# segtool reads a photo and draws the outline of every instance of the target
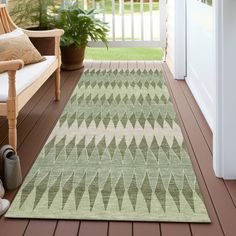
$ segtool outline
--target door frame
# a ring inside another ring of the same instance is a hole
[[[236,131],[236,127],[235,123],[236,117],[236,111],[235,107],[236,99],[235,87],[236,88],[235,74],[236,34],[236,28],[235,26],[236,18],[235,14],[236,10],[236,0],[225,0],[223,1],[215,1],[215,11],[216,33],[216,85],[216,103],[215,112],[216,122],[214,132],[214,143],[213,164],[216,175],[218,177],[226,179],[236,179],[236,160],[235,155],[236,139],[235,135]]]
[[[214,106],[215,114],[214,118],[215,122],[213,129],[213,167],[216,177],[227,179],[232,179],[236,180],[236,159],[235,155],[236,137],[236,126],[235,122],[236,118],[236,108],[235,110],[236,97],[235,62],[236,48],[235,44],[236,40],[236,29],[235,25],[236,19],[236,4],[235,0],[227,0],[221,1],[213,0],[213,7],[215,22],[214,21],[215,33],[215,74],[216,79],[215,84],[216,101]],[[179,5],[175,7],[175,51],[174,55],[175,61],[174,79],[185,79],[187,60],[186,48],[187,44],[186,33],[187,33],[186,24],[187,17],[186,0],[172,0]],[[185,17],[180,16],[181,12]],[[183,61],[183,55],[185,59]],[[185,27],[182,26],[184,23]]]

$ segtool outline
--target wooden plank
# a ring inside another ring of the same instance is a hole
[[[180,86],[189,104],[201,130],[207,143],[209,148],[212,153],[213,146],[212,141],[213,143],[213,136],[211,131],[202,113],[191,93],[191,92],[186,83],[182,82],[180,82]],[[226,186],[228,190],[235,205],[236,207],[236,181],[225,181]],[[198,233],[199,234],[209,231],[209,226],[196,224],[191,226],[193,228],[193,232],[195,232],[197,227]],[[210,210],[210,216],[212,221],[212,225],[215,229],[216,228],[216,224],[220,225],[217,221],[219,220],[215,218],[215,216],[211,214],[212,211]],[[208,232],[208,235],[216,235],[218,232],[218,235],[223,235],[223,233],[218,230],[214,229],[216,230],[211,230],[211,232]]]
[[[84,69],[85,71],[91,69],[92,64],[92,60],[85,60],[84,63]]]
[[[154,61],[145,61],[145,66],[146,70],[149,70],[147,71],[151,70],[155,70],[155,68],[153,62]]]
[[[78,236],[90,236],[94,235],[99,236],[107,236],[108,232],[108,222],[94,221],[82,221],[81,224]]]
[[[57,221],[56,220],[50,221],[52,220],[30,220],[30,222],[24,234],[24,236],[52,236],[54,233],[57,223]]]
[[[146,223],[140,222],[134,222],[133,225],[133,236],[159,236],[161,235],[160,228],[160,224],[158,223],[152,223],[144,222]]]
[[[28,220],[22,219],[5,219],[3,216],[0,221],[0,235],[5,236],[20,236],[24,234],[25,228],[26,228],[28,224]]]
[[[197,161],[203,175],[209,192],[213,201],[219,220],[223,230],[226,235],[233,235],[236,230],[236,226],[235,222],[236,216],[236,209],[230,196],[223,180],[217,179],[214,173],[212,165],[212,156],[211,152],[197,123],[192,122],[195,118],[186,100],[182,98],[184,96],[176,80],[169,80],[171,81],[170,85],[172,90],[176,97],[181,97],[182,103],[178,103],[178,108],[180,113],[189,137],[191,141],[194,153],[197,157]],[[165,72],[169,69],[165,66]],[[176,86],[173,85],[176,84]]]
[[[110,66],[110,67],[112,71],[120,69],[119,68],[119,61],[111,61]]]
[[[153,61],[154,68],[160,71],[162,70],[162,68],[163,62],[157,61]]]
[[[94,61],[93,60],[89,60],[88,64],[89,65],[85,68],[90,70],[93,69],[93,65]]]
[[[102,61],[93,61],[92,66],[91,64],[91,68],[96,70],[96,71],[100,70],[101,62]]]
[[[215,236],[223,236],[224,234],[222,229],[216,212],[214,207],[214,203],[212,201],[210,196],[206,185],[200,169],[197,162],[196,157],[194,153],[187,135],[186,130],[183,131],[183,132],[191,159],[200,188],[202,194],[204,199],[204,204],[205,202],[208,212],[209,216],[211,220],[211,224],[204,224],[198,223],[190,224],[191,232],[192,230],[192,235],[196,236],[200,235]]]
[[[120,61],[118,67],[120,72],[122,70],[127,70],[128,68],[128,62],[126,61]]]
[[[135,70],[136,72],[137,68],[137,64],[136,61],[129,61],[128,64],[128,70],[130,71]]]
[[[227,187],[229,193],[234,203],[234,204],[236,208],[236,181],[234,180],[226,180],[224,181]]]
[[[106,71],[110,70],[110,66],[111,62],[109,61],[102,61],[101,64],[100,68],[102,69],[100,70],[106,70]]]
[[[80,224],[80,221],[68,220],[59,220],[56,228],[54,236],[77,236]]]
[[[6,103],[0,103],[0,116],[5,116],[6,118],[7,114],[7,110]]]
[[[185,96],[190,108],[191,108],[192,112],[194,115],[202,132],[210,150],[213,154],[213,134],[204,116],[196,102],[186,82],[184,81],[179,81],[180,86]]]
[[[132,222],[110,222],[109,225],[109,231],[108,236],[132,236]]]
[[[223,235],[223,232],[220,223],[210,196],[200,169],[197,162],[192,146],[191,141],[188,136],[182,120],[182,112],[180,115],[178,108],[178,104],[181,103],[186,102],[186,98],[184,97],[180,97],[184,99],[184,101],[182,101],[170,87],[170,83],[171,84],[175,81],[171,75],[172,74],[166,74],[166,78],[168,83],[168,86],[171,91],[175,107],[175,109],[178,115],[181,125],[182,130],[186,144],[188,148],[189,153],[198,181],[201,191],[204,197],[204,201],[207,207],[211,221],[211,224],[191,224],[190,228],[191,228],[193,236],[194,235],[210,235],[214,236],[218,235],[219,236]],[[192,123],[197,122],[196,120],[191,120]],[[178,81],[177,85],[180,82]]]
[[[137,64],[137,68],[141,70],[142,71],[144,71],[146,67],[145,62],[143,61],[138,61],[136,62]]]
[[[4,124],[5,126],[6,118],[7,117],[0,116],[0,129]]]
[[[161,235],[164,236],[191,236],[191,232],[188,224],[172,223],[162,223],[161,226]],[[201,236],[203,236],[202,234]]]

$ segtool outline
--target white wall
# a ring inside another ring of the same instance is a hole
[[[174,55],[175,51],[174,45],[175,45],[174,41],[175,27],[175,19],[174,21],[175,13],[175,1],[173,0],[168,0],[167,3],[167,39],[166,58],[166,62],[168,65],[173,75],[175,72],[175,68],[174,64],[175,62]]]
[[[186,44],[185,39],[186,41],[185,30],[185,0],[168,0],[167,3],[167,39],[166,58],[166,62],[170,69],[175,79],[182,80],[185,78],[186,72]]]
[[[186,5],[187,12],[187,74],[186,81],[192,92],[208,123],[212,130],[214,126],[215,122],[214,114],[216,101],[215,100],[215,85],[216,81],[215,76],[215,44],[214,11],[213,7],[196,0],[186,0],[187,6]]]

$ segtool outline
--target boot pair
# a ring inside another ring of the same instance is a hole
[[[3,173],[4,182],[4,186],[5,186],[7,190],[13,190],[20,186],[22,179],[20,164],[20,160],[15,151],[10,145],[4,145],[0,150],[0,167]],[[10,205],[10,204],[9,200],[3,199],[5,192],[2,181],[0,179],[0,216],[4,214],[8,209]]]

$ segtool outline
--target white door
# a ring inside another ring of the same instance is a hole
[[[210,0],[205,0],[206,4],[202,1],[198,0],[186,0],[187,8],[187,76],[186,80],[209,125],[213,129],[214,124],[215,90],[215,67],[214,63],[215,55],[215,44],[214,36],[215,38],[214,27],[214,11]]]

